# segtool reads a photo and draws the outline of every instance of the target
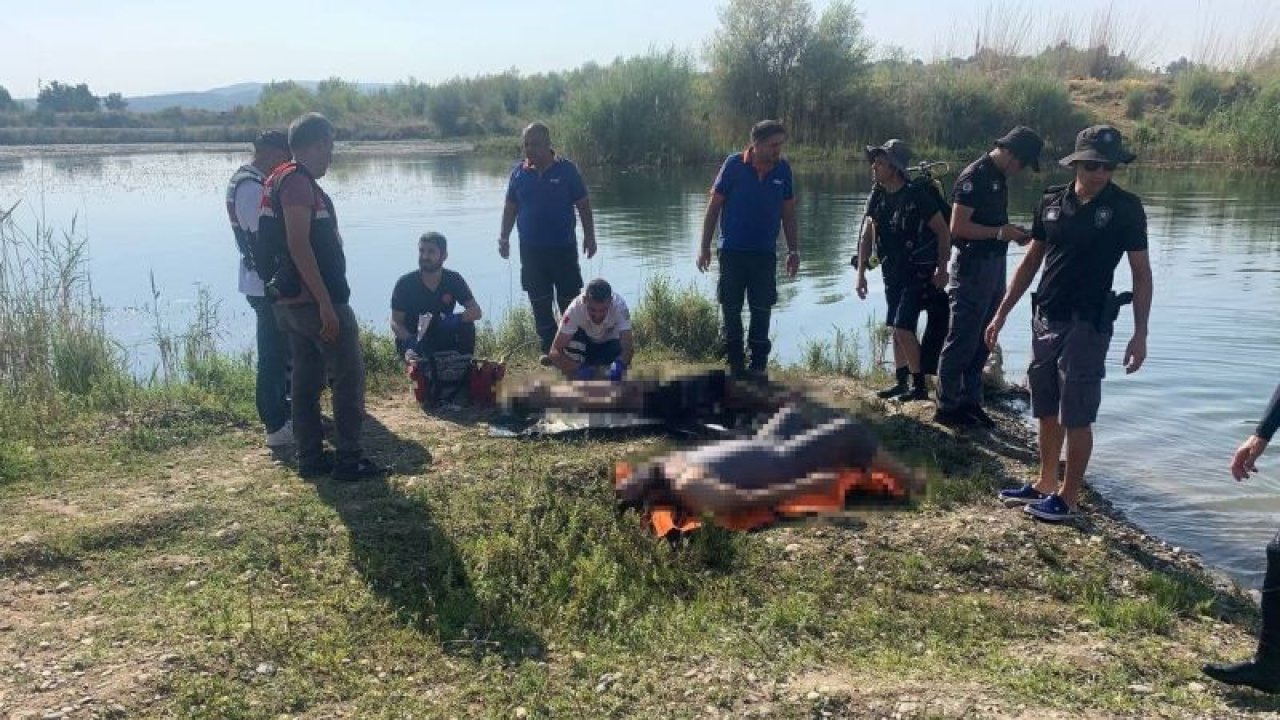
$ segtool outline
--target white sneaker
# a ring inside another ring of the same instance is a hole
[[[275,448],[293,445],[295,441],[293,431],[292,421],[289,420],[277,430],[273,432],[266,433],[265,439],[265,443],[268,447]]]

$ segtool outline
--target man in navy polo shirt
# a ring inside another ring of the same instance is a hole
[[[731,372],[765,378],[770,350],[769,329],[771,310],[777,299],[776,279],[777,239],[781,227],[787,243],[786,273],[793,278],[799,266],[798,241],[792,171],[781,152],[786,139],[786,130],[780,121],[764,119],[752,128],[750,145],[744,152],[731,155],[726,159],[715,180],[704,221],[697,267],[705,272],[711,263],[711,241],[718,223],[720,230],[718,253],[720,271],[717,288],[718,300],[722,307],[726,358]],[[751,353],[749,369],[745,362],[742,314],[744,294],[750,311],[750,325],[747,340]]]
[[[554,300],[562,314],[584,286],[577,257],[574,208],[581,217],[583,229],[583,253],[589,258],[594,257],[597,249],[592,211],[584,182],[576,166],[568,159],[558,156],[552,148],[549,131],[546,125],[535,121],[521,133],[525,160],[517,164],[510,174],[498,244],[501,257],[509,258],[509,237],[513,226],[519,230],[522,287],[528,295],[541,345],[543,365],[548,363],[547,355],[557,332],[557,323],[552,304]]]

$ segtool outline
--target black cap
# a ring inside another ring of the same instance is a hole
[[[272,148],[281,150],[287,153],[289,152],[288,136],[284,132],[277,130],[266,130],[261,132],[254,138],[253,143],[255,149]]]
[[[1027,126],[1017,126],[1001,137],[994,141],[994,146],[1006,149],[1016,157],[1024,167],[1028,167],[1037,172],[1040,170],[1039,158],[1043,150],[1044,142],[1036,132]]]
[[[1135,154],[1123,148],[1121,134],[1115,127],[1108,125],[1094,125],[1083,130],[1077,135],[1074,152],[1058,161],[1062,166],[1069,167],[1075,162],[1088,161],[1121,164],[1131,163],[1136,158]]]
[[[866,146],[866,156],[869,161],[874,161],[877,154],[883,154],[891,166],[905,174],[910,161],[911,155],[909,147],[901,139],[890,139],[881,146]]]

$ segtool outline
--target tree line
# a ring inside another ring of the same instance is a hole
[[[1048,139],[1052,151],[1069,147],[1076,130],[1092,121],[1118,122],[1146,155],[1176,159],[1233,159],[1272,165],[1280,164],[1280,58],[1274,50],[1247,69],[1229,73],[1182,60],[1158,71],[1144,70],[1130,58],[1102,43],[1080,48],[1064,40],[1033,54],[979,44],[970,56],[927,63],[890,50],[871,60],[872,44],[851,0],[837,0],[817,14],[808,0],[727,0],[719,12],[719,26],[700,55],[660,50],[606,64],[588,63],[568,71],[525,75],[516,70],[427,84],[411,79],[370,93],[341,78],[329,78],[311,89],[290,80],[267,84],[255,104],[221,112],[173,108],[154,113],[132,113],[118,92],[99,99],[85,86],[54,82],[42,88],[35,111],[25,112],[0,87],[0,128],[28,125],[129,128],[239,127],[245,137],[258,127],[281,126],[304,111],[319,110],[335,122],[345,137],[376,139],[512,137],[532,119],[549,121],[561,146],[585,163],[667,163],[706,159],[743,143],[750,125],[765,116],[785,121],[796,143],[837,155],[892,137],[904,138],[921,153],[955,154],[983,147],[1013,124],[1029,124]]]

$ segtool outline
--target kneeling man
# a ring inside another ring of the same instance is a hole
[[[569,379],[589,380],[598,378],[598,371],[604,370],[608,380],[619,381],[623,379],[632,361],[634,346],[629,311],[624,301],[604,279],[596,278],[589,283],[581,294],[573,300],[562,316],[560,327],[549,352],[550,361]]]

